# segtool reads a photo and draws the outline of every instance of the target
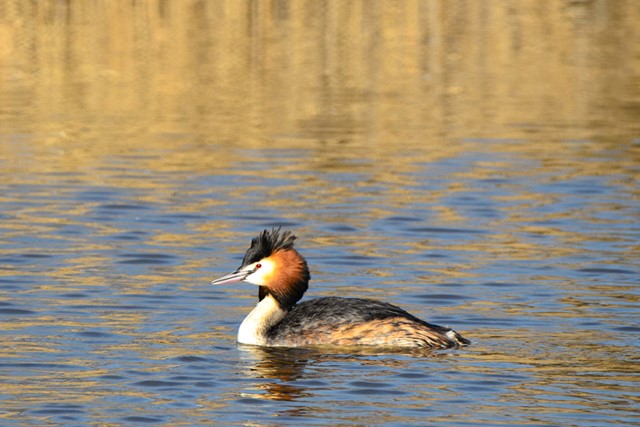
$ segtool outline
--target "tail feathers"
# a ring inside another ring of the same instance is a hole
[[[460,335],[460,334],[453,330],[448,330],[445,335],[449,338],[455,341],[456,345],[461,346],[467,345],[471,344],[471,341],[466,339]]]

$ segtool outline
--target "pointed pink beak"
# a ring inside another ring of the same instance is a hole
[[[244,280],[244,279],[253,272],[249,271],[238,271],[227,274],[216,279],[211,282],[212,285],[220,285],[239,282]]]

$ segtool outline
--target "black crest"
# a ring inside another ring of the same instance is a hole
[[[292,249],[296,236],[292,235],[290,231],[285,231],[281,232],[280,227],[269,230],[265,229],[256,237],[252,239],[250,248],[246,252],[242,262],[242,266],[248,265],[258,261],[271,255],[278,250]]]

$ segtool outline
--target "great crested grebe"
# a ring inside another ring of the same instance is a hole
[[[289,231],[280,232],[280,228],[262,231],[252,242],[245,254],[241,266],[235,271],[212,281],[213,286],[244,281],[259,286],[258,303],[241,324],[238,333],[238,342],[252,345],[290,347],[325,345],[448,348],[465,345],[471,343],[452,329],[428,323],[391,304],[373,300],[354,298],[325,297],[313,299],[297,304],[308,288],[310,274],[306,261],[293,247],[295,236]]]

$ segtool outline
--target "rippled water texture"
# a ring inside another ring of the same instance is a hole
[[[0,1],[0,426],[386,425],[467,425],[608,426],[640,425],[639,281],[640,51],[640,8],[636,1],[325,1],[35,2]],[[257,300],[251,284],[211,288],[209,280],[236,268],[253,235],[276,224],[292,229],[313,273],[308,297],[335,295],[382,299],[401,306],[420,317],[455,328],[474,342],[469,348],[434,352],[398,352],[251,348],[236,345],[236,328]]]

